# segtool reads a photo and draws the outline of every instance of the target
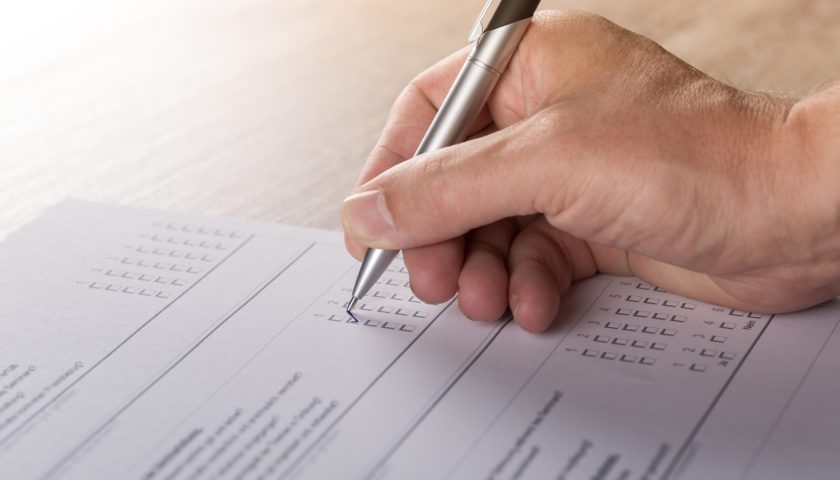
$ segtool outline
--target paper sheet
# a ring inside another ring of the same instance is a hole
[[[737,311],[684,299],[633,278],[598,276],[573,286],[556,328],[543,335],[529,335],[507,320],[481,324],[464,319],[455,302],[434,306],[422,304],[412,294],[399,259],[358,309],[358,324],[343,309],[359,265],[345,253],[338,233],[67,201],[0,244],[0,462],[3,478],[42,479],[496,478],[581,479],[835,478],[840,470],[840,306],[833,302],[802,313],[774,317]]]

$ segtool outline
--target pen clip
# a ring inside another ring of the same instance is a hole
[[[495,8],[491,9],[494,3],[496,3],[495,7],[498,7],[498,0],[487,0],[481,10],[469,34],[469,42],[473,42],[479,38],[484,31],[492,15],[495,11]]]

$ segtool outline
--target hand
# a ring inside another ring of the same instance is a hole
[[[800,102],[742,92],[706,76],[652,42],[596,16],[579,12],[550,12],[538,14],[474,128],[474,140],[410,159],[466,56],[465,49],[438,63],[411,83],[396,102],[380,140],[361,174],[358,187],[343,205],[342,216],[348,250],[359,259],[367,247],[402,249],[415,295],[428,302],[442,302],[458,291],[461,310],[472,319],[494,320],[510,306],[517,322],[530,332],[546,329],[557,315],[561,298],[572,282],[600,272],[637,276],[676,293],[744,310],[774,313],[806,307],[840,294],[840,144],[835,113],[832,131],[818,129],[815,119],[826,97],[839,104],[837,92]]]

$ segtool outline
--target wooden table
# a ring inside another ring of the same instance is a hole
[[[66,197],[338,229],[338,208],[376,139],[392,100],[414,75],[463,43],[482,1],[298,0],[201,0],[87,1],[34,0],[0,5],[0,238]],[[699,68],[745,88],[801,94],[840,76],[840,3],[836,0],[553,0],[546,0],[542,8],[574,7],[591,10],[651,37]]]

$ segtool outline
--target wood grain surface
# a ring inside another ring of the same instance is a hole
[[[481,0],[427,0],[420,2],[377,0],[200,0],[31,0],[0,5],[0,238],[67,197],[337,229],[339,204],[355,182],[356,175],[376,139],[392,101],[410,79],[439,58],[463,45]],[[801,95],[840,76],[840,2],[836,0],[545,0],[541,8],[578,8],[594,11],[654,39],[701,70],[744,88]]]

